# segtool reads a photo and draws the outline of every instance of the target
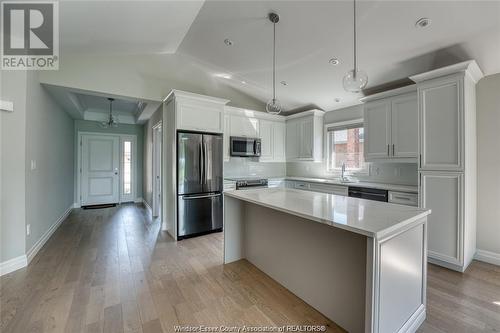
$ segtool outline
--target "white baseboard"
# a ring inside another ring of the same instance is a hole
[[[66,218],[69,214],[73,208],[73,203],[63,214],[42,236],[32,247],[30,250],[28,250],[26,255],[28,264],[29,264],[39,251]]]
[[[6,261],[4,262],[0,262],[0,276],[4,275],[22,268],[26,267],[28,263],[26,255],[22,255]]]
[[[498,253],[477,249],[474,259],[488,263],[500,266],[500,254]]]
[[[142,199],[142,202],[144,206],[145,206],[147,210],[150,215],[151,217],[152,215],[152,209],[150,205],[148,204],[146,200]]]

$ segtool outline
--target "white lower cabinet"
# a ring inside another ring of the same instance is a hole
[[[462,270],[461,268],[464,264],[463,253],[464,241],[463,237],[464,223],[464,208],[463,203],[464,177],[463,173],[457,172],[433,171],[422,171],[420,174],[420,207],[432,210],[428,218],[428,251],[429,261],[438,260],[435,263],[457,270]]]
[[[338,185],[334,184],[318,183],[302,181],[295,181],[287,180],[286,183],[287,183],[286,187],[291,188],[316,192],[327,193],[331,194],[347,196],[348,194],[348,186]]]

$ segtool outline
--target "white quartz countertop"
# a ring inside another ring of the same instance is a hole
[[[360,181],[344,183],[339,180],[331,179],[317,178],[295,177],[288,176],[284,177],[268,178],[271,179],[279,179],[310,182],[339,185],[346,186],[353,186],[370,188],[381,189],[392,191],[396,191],[414,193],[418,193],[418,186],[404,185],[382,183],[364,182]]]
[[[314,221],[374,238],[381,238],[411,224],[430,213],[430,210],[421,209],[416,207],[406,206],[330,194],[284,188],[264,188],[239,191],[227,191],[224,195],[308,219]]]

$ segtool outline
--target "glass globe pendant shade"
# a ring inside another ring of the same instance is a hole
[[[344,89],[348,92],[357,93],[361,92],[366,86],[368,82],[368,77],[366,73],[364,71],[360,70],[353,70],[355,69],[351,70],[344,76],[343,81],[343,85]]]
[[[270,100],[269,100],[266,105],[266,111],[271,114],[279,114],[282,110],[282,106],[279,100],[278,100],[274,98]]]

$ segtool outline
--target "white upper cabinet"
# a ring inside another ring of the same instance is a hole
[[[259,131],[261,142],[261,152],[260,161],[272,161],[274,158],[274,125],[272,121],[264,120],[260,120],[259,125],[260,130]]]
[[[409,94],[393,98],[391,104],[391,130],[392,152],[392,156],[396,158],[417,158],[418,152],[418,111],[417,98],[416,94]]]
[[[222,133],[224,128],[223,120],[224,114],[224,105],[229,101],[227,100],[175,90],[172,93],[175,99],[176,117],[176,125],[177,129],[186,130],[190,130],[206,132]]]
[[[365,132],[364,148],[365,160],[388,158],[390,157],[390,139],[391,133],[390,128],[391,124],[390,120],[391,112],[391,106],[390,101],[386,100],[377,101],[366,103],[364,107],[364,134]]]
[[[248,117],[236,115],[230,115],[230,130],[231,136],[235,136],[255,138],[259,137],[259,120],[255,118]]]
[[[286,135],[286,130],[284,122],[273,122],[273,160],[276,162],[282,162],[286,161],[285,149]]]
[[[427,81],[420,84],[418,90],[420,102],[420,127],[421,163],[420,168],[424,170],[438,170],[461,171],[464,169],[463,150],[463,121],[464,121],[462,89],[462,76],[458,75],[452,75],[445,77],[439,78]]]
[[[312,110],[286,117],[286,159],[289,161],[321,161],[323,156],[323,112],[318,110]]]
[[[416,161],[418,154],[418,110],[416,88],[415,86],[410,86],[366,97],[361,101],[366,101],[364,108],[364,123],[365,133],[364,152],[366,161],[374,161],[388,159],[395,161],[399,161],[412,162]]]
[[[224,116],[224,122],[223,143],[223,158],[225,162],[229,161],[230,157],[230,117],[227,113]]]
[[[224,147],[225,151],[224,160],[229,162],[230,156],[230,149],[229,144],[231,136],[261,138],[261,155],[258,161],[265,162],[285,162],[285,116],[271,115],[264,112],[243,109],[230,106],[225,106],[225,122],[224,135],[227,142],[227,148]]]

